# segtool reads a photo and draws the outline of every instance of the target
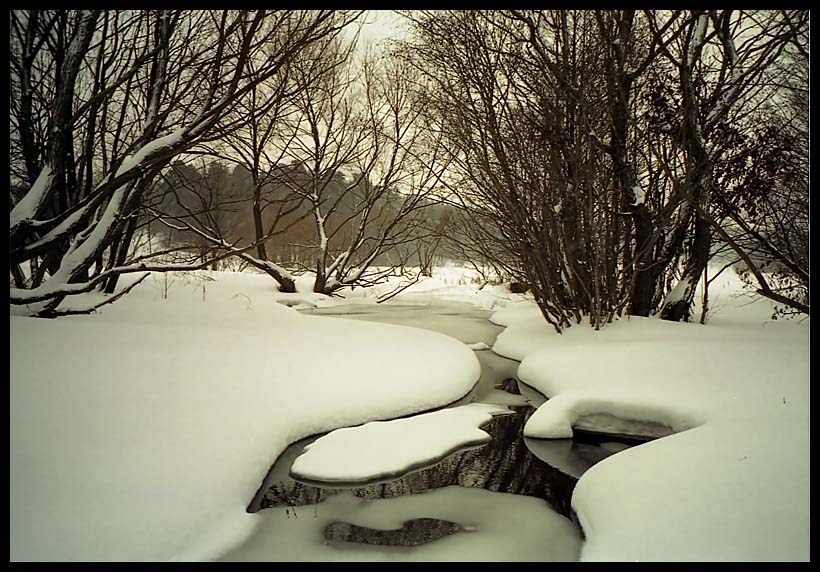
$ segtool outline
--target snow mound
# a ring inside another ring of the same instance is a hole
[[[508,328],[499,334],[493,347],[493,351],[503,356],[520,361],[529,354],[543,347],[558,334],[551,328],[545,328],[545,321],[538,306],[532,301],[520,301],[512,303],[497,311],[490,317],[490,321]]]
[[[479,428],[487,423],[496,415],[511,413],[506,408],[483,404],[470,404],[396,420],[368,423],[361,426],[335,430],[311,443],[293,463],[289,473],[294,479],[312,483],[356,485],[394,478],[437,462],[453,452],[487,443],[492,437]]]
[[[420,329],[347,320],[303,316],[279,303],[270,277],[246,273],[201,272],[150,277],[126,297],[90,316],[73,316],[52,320],[10,316],[10,557],[16,561],[139,561],[208,559],[248,535],[257,521],[244,510],[269,468],[287,445],[307,436],[362,423],[417,413],[451,403],[469,392],[481,374],[476,354],[454,338]]]
[[[529,418],[524,435],[541,438],[568,438],[583,419],[599,416],[653,423],[677,433],[612,455],[582,474],[571,501],[586,534],[581,560],[712,561],[789,561],[809,559],[809,320],[771,321],[772,305],[764,299],[750,304],[735,275],[729,272],[710,287],[712,314],[708,325],[673,323],[651,318],[620,319],[595,333],[588,325],[573,326],[560,335],[523,304],[506,308],[497,319],[510,324],[493,349],[510,356],[523,356],[517,377],[550,398]]]

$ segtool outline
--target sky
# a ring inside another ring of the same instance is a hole
[[[362,38],[376,42],[391,38],[398,37],[406,33],[406,28],[403,23],[401,17],[391,10],[369,10],[365,16],[366,22],[362,29]]]

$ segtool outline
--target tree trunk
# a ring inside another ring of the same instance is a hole
[[[25,288],[25,279],[19,264],[12,264],[10,267],[11,272],[16,288]]]
[[[118,245],[116,254],[112,261],[114,266],[120,266],[125,263],[131,244],[137,224],[137,217],[133,216],[129,221],[125,232],[121,239],[117,240]],[[111,294],[115,292],[119,277],[116,273],[106,283],[104,293]],[[114,254],[112,250],[112,255]]]
[[[696,214],[694,239],[689,261],[682,277],[667,299],[661,312],[661,319],[672,321],[690,321],[693,302],[698,282],[708,263],[711,243],[711,231],[708,223],[700,216]]]
[[[651,257],[650,245],[654,230],[650,214],[644,203],[644,197],[640,194],[635,176],[629,164],[627,147],[628,129],[628,110],[632,80],[625,73],[619,78],[612,108],[613,128],[609,154],[613,162],[615,174],[624,201],[631,214],[635,244],[633,259],[633,271],[636,275],[634,288],[632,292],[628,311],[631,315],[648,316],[652,310],[652,301],[654,297],[657,273],[651,269],[644,268]]]
[[[314,283],[313,291],[317,293],[326,293],[325,291],[327,283],[327,276],[325,276],[324,272],[320,265],[317,264],[317,272],[316,277]]]
[[[614,57],[609,61],[608,103],[612,126],[608,153],[612,161],[615,178],[624,204],[631,214],[635,247],[630,257],[633,262],[632,270],[635,276],[628,309],[629,315],[648,316],[653,308],[653,300],[656,290],[657,270],[645,267],[651,258],[650,247],[654,229],[650,214],[644,203],[645,196],[638,186],[636,177],[630,163],[628,146],[630,125],[629,114],[634,77],[627,69],[627,53],[632,40],[632,30],[634,11],[626,10],[619,14],[613,23],[618,42],[613,42]],[[598,20],[603,33],[607,29],[602,18]]]
[[[254,222],[255,237],[257,244],[257,254],[259,259],[266,261],[268,260],[265,241],[261,239],[264,235],[263,222],[261,208],[261,185],[258,181],[256,174],[254,174],[254,191],[252,209],[253,220]]]
[[[632,216],[635,232],[636,249],[635,266],[636,277],[634,289],[630,300],[629,311],[630,315],[649,316],[653,309],[653,303],[657,286],[656,282],[659,274],[654,268],[643,268],[651,259],[651,251],[649,247],[654,230],[648,211],[642,204],[636,208],[632,208]]]
[[[697,285],[709,261],[711,242],[711,227],[704,215],[709,213],[710,198],[710,189],[712,182],[712,163],[705,145],[698,115],[698,109],[692,70],[689,66],[682,66],[680,70],[683,95],[684,116],[683,121],[682,138],[687,154],[688,173],[684,188],[684,200],[695,206],[694,212],[695,222],[694,236],[688,260],[683,273],[678,283],[668,295],[661,312],[661,319],[672,321],[689,321]]]

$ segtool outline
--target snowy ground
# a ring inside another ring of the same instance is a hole
[[[11,560],[155,560],[212,558],[251,532],[256,521],[244,510],[273,461],[288,444],[303,437],[339,427],[423,411],[452,402],[468,392],[480,375],[476,353],[454,339],[434,332],[382,324],[304,316],[275,301],[269,278],[252,274],[200,273],[199,278],[183,275],[152,277],[118,302],[93,315],[46,320],[14,316],[10,318],[11,403],[10,542]]]
[[[581,560],[717,560],[750,561],[809,560],[809,321],[771,321],[772,307],[765,299],[753,302],[738,293],[740,285],[735,275],[727,272],[711,287],[714,312],[707,325],[670,323],[650,318],[623,319],[597,333],[585,326],[571,328],[560,336],[545,325],[533,303],[518,302],[494,314],[493,322],[509,326],[499,337],[494,351],[522,361],[518,377],[551,398],[529,419],[524,435],[547,438],[570,437],[574,423],[582,416],[601,413],[666,425],[680,433],[613,455],[595,466],[580,479],[572,501],[586,535]]]
[[[559,336],[547,326],[532,303],[497,286],[482,286],[475,276],[451,267],[373,310],[367,308],[394,285],[345,293],[343,300],[311,294],[305,277],[298,295],[272,294],[270,278],[251,274],[173,275],[151,277],[129,295],[95,315],[43,320],[11,316],[10,550],[12,560],[150,560],[272,557],[284,559],[463,559],[520,560],[574,559],[578,553],[577,533],[536,499],[459,489],[371,503],[369,509],[344,496],[311,508],[317,518],[296,520],[277,508],[250,515],[243,511],[273,461],[286,445],[312,433],[432,409],[469,392],[483,365],[480,401],[504,403],[505,398],[491,386],[514,371],[516,363],[466,345],[492,344],[495,352],[522,361],[518,377],[550,397],[526,425],[530,437],[565,437],[583,417],[603,413],[669,426],[679,433],[611,455],[582,476],[572,501],[586,534],[581,560],[809,560],[809,322],[771,321],[771,305],[736,297],[738,282],[728,272],[712,290],[713,313],[709,324],[669,324],[653,319],[627,318],[596,332],[580,325]],[[395,527],[398,516],[450,519],[469,530],[416,549],[391,551],[322,545],[322,528],[338,519],[353,521],[375,528]],[[377,323],[382,312],[400,314],[412,306],[430,309],[425,325],[448,335]],[[448,316],[465,310],[461,302],[496,311],[491,320],[507,329],[495,340],[499,328],[475,313],[456,325]],[[325,319],[318,315],[350,310],[358,320]],[[318,316],[303,316],[285,305],[311,309]]]

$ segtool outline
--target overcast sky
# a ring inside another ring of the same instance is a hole
[[[407,32],[403,23],[402,18],[390,10],[369,10],[366,16],[366,23],[362,29],[362,35],[363,39],[377,41],[388,38],[392,38],[400,36]]]

